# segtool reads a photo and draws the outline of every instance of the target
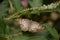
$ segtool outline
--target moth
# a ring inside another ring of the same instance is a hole
[[[27,19],[23,19],[19,18],[21,19],[17,19],[17,24],[18,22],[19,26],[23,32],[24,31],[34,32],[38,32],[36,31],[44,29],[46,28],[42,27],[42,25],[35,21],[34,21]]]

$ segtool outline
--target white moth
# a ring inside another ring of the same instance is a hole
[[[33,32],[37,32],[37,31],[42,29],[42,27],[38,22],[32,21],[28,19],[18,19],[17,23],[18,23],[22,31],[26,31]]]

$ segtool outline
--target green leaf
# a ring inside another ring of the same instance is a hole
[[[30,40],[47,40],[47,38],[43,36],[34,36],[29,39]]]
[[[48,40],[47,35],[48,35],[47,30],[41,30],[37,32],[32,34],[29,39],[30,40]]]
[[[21,0],[11,0],[11,1],[13,5],[17,12],[18,11],[22,10]]]
[[[5,0],[1,3],[0,4],[0,17],[8,15],[7,14],[8,9],[9,9],[7,0]]]
[[[44,0],[28,0],[29,3],[31,7],[37,7],[42,5],[43,1]]]
[[[14,37],[10,40],[28,40],[29,37],[27,36],[21,35],[19,35]]]
[[[53,37],[55,40],[59,40],[59,36],[55,28],[47,24],[44,24],[44,25],[49,32]]]
[[[60,14],[60,4],[55,10],[59,12]]]
[[[5,35],[6,30],[5,32],[5,30],[6,26],[3,19],[1,17],[0,19],[0,37],[6,36]]]

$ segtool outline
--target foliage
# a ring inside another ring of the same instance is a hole
[[[5,16],[8,14],[6,13],[8,10],[9,9],[8,2],[4,0],[1,4],[0,2],[0,17]]]
[[[10,7],[11,6],[10,3],[8,2],[9,0],[3,0],[3,2],[0,3],[0,37],[2,37],[1,39],[5,40],[5,38],[7,38],[7,40],[59,40],[59,37],[57,32],[56,29],[54,27],[52,27],[49,25],[48,24],[44,24],[45,27],[46,27],[47,30],[41,30],[35,33],[30,33],[30,32],[22,32],[22,30],[21,31],[17,24],[14,25],[13,23],[15,23],[14,18],[19,18],[24,15],[26,16],[26,15],[31,15],[32,14],[33,15],[33,14],[39,15],[40,13],[42,13],[42,12],[52,12],[52,11],[57,11],[60,12],[60,7],[59,4],[60,4],[60,2],[57,2],[57,6],[56,5],[53,5],[53,7],[51,6],[51,8],[49,7],[50,4],[49,5],[45,5],[43,4],[43,0],[28,0],[29,5],[28,6],[27,8],[25,8],[22,6],[22,4],[21,4],[21,0],[10,0],[13,7],[14,8],[15,12],[13,12],[12,14],[9,14]],[[47,35],[51,35],[52,38],[50,38],[50,36]],[[54,8],[56,6],[56,8]],[[46,9],[44,9],[45,7]],[[12,24],[12,26],[10,24]],[[51,3],[54,4],[54,3]],[[40,8],[43,7],[43,8]],[[48,3],[47,3],[48,4]],[[47,7],[47,8],[46,8]],[[36,18],[37,19],[37,18]],[[34,19],[35,20],[35,19]],[[3,39],[4,38],[4,39]],[[49,38],[49,39],[48,39]]]
[[[53,37],[57,40],[59,40],[59,36],[56,30],[54,30],[56,29],[51,26],[47,24],[44,24],[47,29]]]

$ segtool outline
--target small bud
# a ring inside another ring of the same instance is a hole
[[[47,6],[45,5],[42,6],[44,7],[42,8],[47,9]]]
[[[28,1],[26,0],[21,0],[22,5],[25,7],[29,6],[28,5]]]

